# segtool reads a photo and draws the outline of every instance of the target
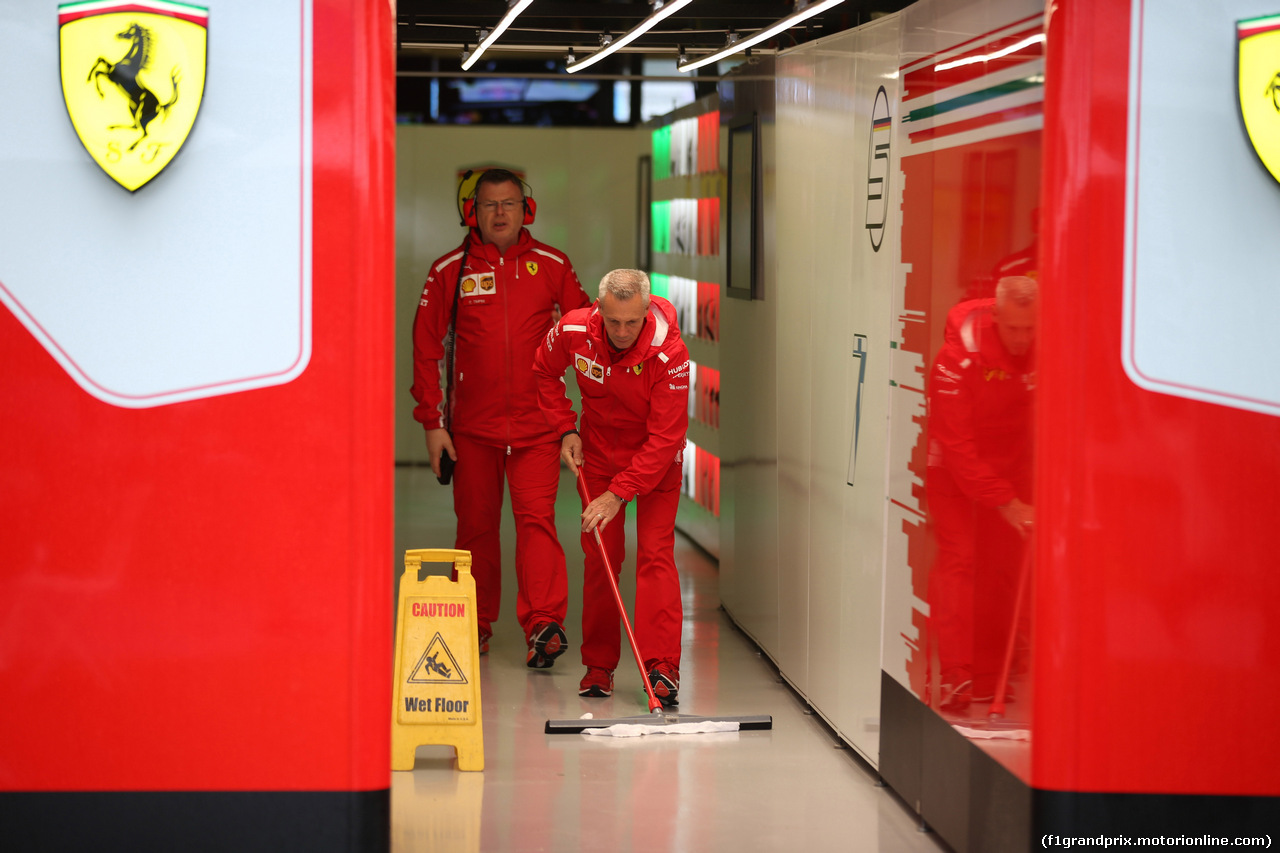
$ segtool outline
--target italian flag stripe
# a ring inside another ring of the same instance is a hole
[[[1257,35],[1280,29],[1280,15],[1272,15],[1237,22],[1238,39],[1242,40]]]
[[[85,0],[85,2],[68,3],[59,5],[59,26],[64,25],[73,21],[92,16],[111,13],[149,13],[163,15],[180,19],[202,26],[207,26],[208,16],[208,8],[167,0]]]

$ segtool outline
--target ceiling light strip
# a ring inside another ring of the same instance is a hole
[[[533,0],[509,0],[510,5],[506,14],[495,28],[476,48],[462,64],[462,70],[468,70],[477,62],[480,57],[506,30],[514,21],[519,14],[533,2]]]
[[[840,4],[845,0],[819,0],[809,4],[751,36],[737,41],[716,52],[698,60],[678,65],[677,71],[688,72],[715,62],[742,51],[768,39],[789,28]]]
[[[566,65],[566,71],[571,73],[584,69],[617,51],[647,32],[657,24],[689,4],[693,0],[655,0],[654,5],[655,9],[648,17],[627,33],[606,46],[585,58]]]

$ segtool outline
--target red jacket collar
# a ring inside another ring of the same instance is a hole
[[[1020,357],[1016,357],[1009,353],[1000,340],[992,314],[995,303],[995,298],[982,298],[959,303],[949,311],[944,336],[946,344],[966,353],[982,355],[986,362],[999,365],[1013,371],[1021,371],[1034,362],[1034,345],[1028,353]]]
[[[597,344],[601,352],[609,355],[611,363],[623,367],[629,367],[640,363],[662,349],[678,331],[674,306],[662,297],[651,296],[650,304],[642,330],[635,344],[613,362],[613,348],[609,340],[597,305],[593,305],[587,322],[588,333]]]
[[[478,228],[471,228],[465,242],[465,247],[469,255],[487,260],[491,263],[497,263],[501,257],[514,257],[527,251],[532,248],[535,242],[527,228],[521,227],[516,242],[504,255],[498,251],[496,245],[483,242]]]

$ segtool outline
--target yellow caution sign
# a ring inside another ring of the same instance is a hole
[[[418,549],[405,552],[405,570],[400,582],[396,633],[395,682],[393,693],[392,770],[413,770],[416,747],[430,744],[453,745],[456,750],[459,770],[480,772],[484,767],[481,707],[478,675],[478,641],[475,584],[471,571],[470,551]],[[419,582],[418,574],[423,562],[453,562],[459,580],[432,575]]]

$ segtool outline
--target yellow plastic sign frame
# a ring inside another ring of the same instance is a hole
[[[475,583],[471,570],[471,552],[448,549],[418,549],[405,551],[405,570],[400,581],[397,611],[392,718],[392,771],[412,771],[418,745],[451,745],[456,749],[458,770],[481,772],[484,768],[482,716],[478,666],[479,659]],[[454,563],[458,581],[436,574],[417,580],[423,562]]]

